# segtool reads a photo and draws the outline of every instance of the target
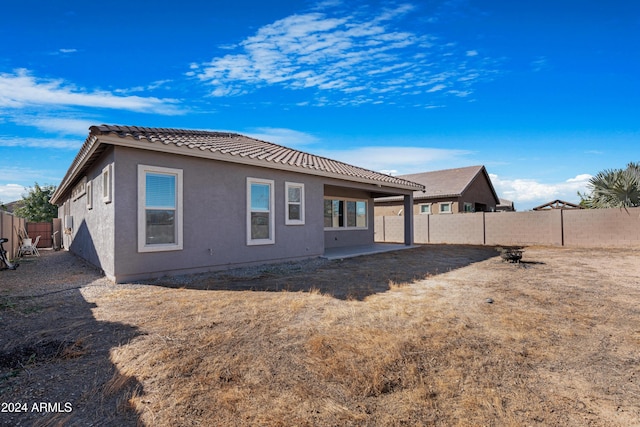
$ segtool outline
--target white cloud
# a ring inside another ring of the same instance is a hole
[[[273,128],[264,127],[255,129],[255,131],[243,132],[242,133],[253,138],[293,148],[316,143],[318,139],[310,134],[290,129],[282,128]]]
[[[68,118],[46,117],[19,116],[13,119],[16,124],[29,126],[38,128],[44,132],[52,132],[67,135],[87,135],[89,127],[96,124],[95,122],[87,120]]]
[[[394,174],[404,174],[415,173],[461,166],[469,163],[468,157],[473,152],[465,150],[394,146],[369,146],[345,150],[313,150],[317,153],[327,157],[376,171],[394,172]]]
[[[70,140],[62,138],[33,138],[11,137],[0,137],[0,147],[19,147],[23,148],[27,147],[34,148],[53,148],[69,150],[76,150],[81,146],[84,141],[76,139]],[[88,129],[83,133],[88,134]]]
[[[536,72],[542,71],[548,68],[549,68],[549,64],[547,58],[542,56],[537,58],[531,62],[531,66],[533,71]]]
[[[0,75],[0,107],[16,109],[28,107],[65,107],[70,106],[114,109],[170,115],[182,114],[177,105],[179,101],[172,99],[161,99],[153,97],[127,96],[117,96],[110,92],[104,91],[96,91],[90,92],[83,89],[78,89],[62,80],[44,79],[39,79],[29,74],[28,70],[20,69],[13,74],[4,73]]]
[[[12,202],[18,200],[22,199],[22,194],[26,193],[24,185],[9,183],[7,184],[0,184],[0,201],[4,203]]]
[[[592,176],[588,174],[580,174],[575,177],[567,179],[565,181],[553,183],[543,183],[533,179],[520,178],[512,179],[503,179],[494,174],[490,174],[491,179],[495,189],[499,197],[516,202],[516,209],[521,210],[525,210],[550,201],[558,199],[575,203],[580,202],[576,192],[585,192],[587,188],[587,183]],[[522,204],[519,208],[518,203]]]
[[[408,16],[415,20],[416,8],[407,4],[381,10],[372,15],[370,9],[353,10],[316,8],[310,12],[291,15],[262,27],[253,35],[240,42],[233,51],[203,64],[192,64],[187,75],[195,76],[205,83],[212,86],[211,95],[221,97],[242,95],[262,87],[276,85],[292,90],[312,89],[319,93],[315,105],[324,105],[328,102],[355,105],[380,101],[398,95],[415,97],[422,94],[466,96],[472,92],[471,85],[484,78],[490,77],[495,70],[489,70],[487,58],[482,58],[476,50],[463,50],[454,43],[441,42],[430,34],[406,31],[403,20]],[[355,91],[373,94],[388,94],[380,100],[365,96],[357,100],[347,96]],[[335,100],[320,96],[319,92],[330,92],[341,99]],[[445,86],[452,90],[439,92]],[[336,6],[326,3],[325,8]]]

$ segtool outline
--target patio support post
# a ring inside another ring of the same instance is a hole
[[[414,234],[413,225],[413,193],[404,196],[404,244],[410,247],[413,243]]]

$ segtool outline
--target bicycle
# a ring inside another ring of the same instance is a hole
[[[8,238],[0,238],[0,265],[4,264],[7,267],[0,268],[0,270],[7,270],[5,269],[15,270],[18,266],[20,264],[12,264],[7,257],[7,253],[3,246],[3,243],[8,242]]]

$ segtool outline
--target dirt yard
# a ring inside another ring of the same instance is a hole
[[[42,251],[42,258],[23,261],[17,271],[0,271],[0,424],[16,426],[104,426],[289,425],[582,426],[640,426],[640,249],[591,250],[527,247],[521,264],[504,263],[493,248],[458,246],[425,246],[414,249],[337,261],[312,261],[225,273],[176,277],[140,284],[114,285],[69,253]]]

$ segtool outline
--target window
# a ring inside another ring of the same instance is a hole
[[[112,165],[107,165],[102,171],[102,178],[103,200],[104,203],[110,203],[112,200],[112,172],[113,170]]]
[[[275,243],[275,238],[274,233],[275,229],[274,214],[274,181],[270,180],[251,178],[247,178],[247,245],[271,244]]]
[[[441,214],[448,213],[452,213],[452,205],[449,201],[449,203],[440,203],[439,208],[440,208],[439,211]]]
[[[142,165],[138,165],[138,252],[148,252],[178,250],[183,250],[182,231],[183,220],[182,185],[183,171],[179,169],[175,169]]]
[[[86,203],[87,209],[90,210],[93,208],[93,198],[92,183],[91,181],[86,183],[86,189],[87,199]]]
[[[285,196],[286,198],[285,202],[286,216],[285,223],[288,225],[302,225],[305,223],[304,202],[304,184],[285,182]]]
[[[419,207],[419,213],[422,214],[431,214],[431,204],[420,204]]]
[[[347,199],[343,200],[337,199],[324,199],[324,228],[367,228],[367,202],[363,200],[353,200]]]
[[[464,202],[464,212],[474,212],[473,205],[473,204],[468,202]]]

